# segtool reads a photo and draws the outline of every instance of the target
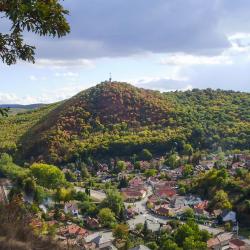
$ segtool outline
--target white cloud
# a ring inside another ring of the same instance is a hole
[[[42,77],[38,77],[34,75],[30,75],[29,78],[29,80],[34,81],[46,81],[47,79],[47,77],[43,76]]]
[[[30,75],[29,78],[31,81],[37,81],[38,80],[36,76],[32,75]]]
[[[79,73],[70,72],[66,72],[60,73],[62,72],[56,72],[55,75],[57,77],[79,77]]]
[[[94,68],[95,66],[94,61],[86,59],[67,60],[62,60],[44,59],[38,59],[36,62],[35,66],[41,68],[49,67],[53,69],[57,69],[78,68]]]
[[[174,54],[170,54],[165,58],[160,61],[161,64],[172,65],[184,66],[199,65],[207,65],[226,64],[231,64],[233,63],[230,57],[225,55],[213,56],[198,56],[189,54],[181,53],[178,53]]]
[[[131,82],[137,87],[156,90],[163,92],[176,91],[184,91],[193,89],[193,86],[189,83],[188,78],[184,77],[183,78],[175,79],[168,77],[145,77],[135,80],[129,82]]]
[[[83,90],[87,87],[89,87],[89,85],[84,84],[82,85],[70,83],[60,88],[48,90],[49,89],[43,89],[39,94],[39,96],[29,96],[31,95],[23,96],[18,96],[17,94],[13,93],[8,93],[0,92],[0,104],[24,104],[45,103],[51,103],[67,99],[73,96]]]
[[[20,97],[13,93],[0,93],[0,103],[3,104],[29,104],[38,103],[40,102],[39,98],[37,98],[29,96]]]

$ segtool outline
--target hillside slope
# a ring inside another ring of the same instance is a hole
[[[20,116],[14,116],[0,122],[0,138],[5,138],[5,143],[0,146],[1,151],[11,148],[15,149],[14,143],[17,147],[17,154],[26,160],[37,159],[43,159],[50,162],[60,163],[73,161],[78,158],[84,158],[92,155],[99,157],[130,155],[140,152],[142,148],[149,148],[152,152],[160,154],[172,149],[173,145],[177,145],[177,150],[182,150],[184,143],[191,143],[195,148],[210,149],[219,145],[227,149],[235,148],[244,149],[250,147],[250,94],[229,91],[213,90],[196,90],[184,92],[175,92],[163,93],[137,88],[125,83],[105,82],[82,92],[62,103],[43,108],[21,116],[26,121],[20,123]],[[15,129],[10,129],[5,127],[8,122]]]

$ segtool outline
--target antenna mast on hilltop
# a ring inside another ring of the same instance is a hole
[[[112,74],[110,73],[109,81],[111,84],[112,80]]]

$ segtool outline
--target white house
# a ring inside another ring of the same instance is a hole
[[[66,213],[70,213],[75,216],[78,216],[78,207],[76,203],[74,202],[67,202],[66,204],[65,202],[64,211]]]
[[[229,211],[225,210],[221,215],[223,223],[224,222],[230,222],[230,221],[232,222],[236,222],[236,212],[233,211]]]

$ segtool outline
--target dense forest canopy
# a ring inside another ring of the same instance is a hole
[[[202,90],[195,89],[191,91],[162,93],[154,91],[137,88],[125,83],[111,82],[105,82],[80,93],[65,102],[49,105],[37,110],[9,117],[0,121],[0,150],[15,153],[16,157],[23,160],[30,160],[43,159],[52,163],[61,163],[73,161],[79,158],[82,159],[95,154],[95,157],[116,156],[128,156],[140,152],[144,148],[148,148],[153,153],[161,154],[173,149],[183,152],[185,143],[190,143],[194,149],[209,150],[220,146],[224,149],[248,149],[250,145],[250,93],[206,89]],[[29,158],[34,155],[34,159]]]

